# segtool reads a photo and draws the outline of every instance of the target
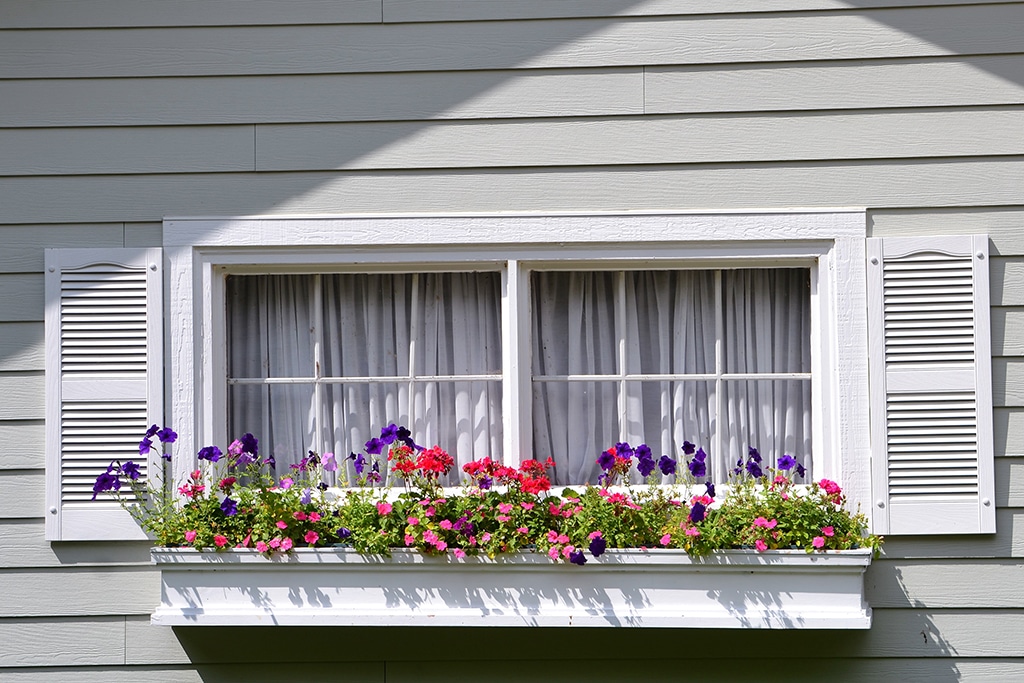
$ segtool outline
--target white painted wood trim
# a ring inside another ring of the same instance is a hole
[[[816,275],[813,369],[822,386],[813,389],[819,409],[814,425],[814,464],[817,474],[842,481],[853,505],[867,506],[870,494],[864,254],[866,212],[859,208],[775,211],[629,212],[417,215],[277,216],[167,218],[162,233],[170,268],[172,338],[171,382],[173,421],[181,436],[180,453],[195,453],[200,446],[222,440],[215,385],[224,374],[222,352],[223,323],[212,312],[221,308],[220,300],[206,293],[223,272],[354,270],[369,268],[436,268],[521,261],[528,268],[578,266],[615,261],[616,267],[690,267],[808,265]],[[523,314],[521,302],[511,300],[503,314],[506,323]],[[521,426],[529,415],[529,395],[520,393],[517,403]],[[194,465],[183,458],[176,463],[176,478],[183,479]],[[525,434],[505,435],[520,442],[510,457],[522,453]],[[530,372],[520,348],[520,375]],[[506,280],[506,292],[517,284]]]
[[[161,603],[153,613],[152,623],[165,626],[206,625],[483,626],[745,628],[790,629],[804,628],[869,629],[872,612],[864,597],[864,573],[872,558],[869,549],[809,554],[803,551],[720,551],[706,558],[692,558],[680,550],[611,550],[581,566],[553,562],[544,555],[523,553],[495,558],[473,556],[459,560],[450,555],[431,557],[412,550],[395,550],[390,557],[361,555],[350,549],[302,549],[269,560],[252,550],[206,551],[160,548],[151,552],[161,574]]]

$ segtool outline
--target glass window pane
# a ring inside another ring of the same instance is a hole
[[[684,440],[704,448],[710,454],[714,426],[715,396],[715,381],[662,381],[657,382],[631,382],[627,384],[626,414],[627,418],[627,441],[635,446],[646,442],[656,459],[664,454],[682,463]]]
[[[723,271],[722,281],[723,297],[725,373],[810,372],[810,296],[809,273],[808,269],[746,269]]]
[[[761,380],[757,381],[728,381],[724,383],[724,413],[721,417],[722,441],[726,459],[735,465],[737,460],[747,457],[748,447],[756,447],[764,459],[764,465],[774,466],[780,456],[789,454],[809,469],[806,481],[810,481],[811,451],[811,384],[809,380]]]
[[[226,290],[228,357],[228,376],[233,378],[304,377],[312,378],[314,374],[312,290],[314,277],[306,275],[280,275],[236,276],[227,277]]]
[[[271,385],[233,385],[228,388],[229,417],[228,432],[230,440],[236,438],[247,432],[253,433],[259,440],[259,449],[262,457],[273,455],[277,461],[277,470],[279,474],[287,471],[289,464],[295,463],[305,456],[308,450],[319,448],[315,438],[314,423],[314,386],[310,384],[275,384]]]
[[[531,312],[535,337],[532,362],[534,376],[605,375],[617,373],[617,325],[615,313],[616,289],[614,272],[533,272],[531,279]]]
[[[553,482],[560,485],[575,483],[596,483],[601,471],[595,461],[600,453],[619,441],[620,428],[617,405],[618,385],[615,381],[599,382],[533,382],[533,457],[542,461],[550,457],[556,464]]]
[[[715,360],[714,273],[710,271],[636,271],[625,273],[625,322],[620,331],[625,337],[627,353],[627,372],[647,374],[680,374],[713,373]]]

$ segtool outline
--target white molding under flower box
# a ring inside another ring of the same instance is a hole
[[[161,603],[151,618],[156,625],[505,626],[536,626],[867,629],[871,624],[871,610],[864,599],[864,573],[873,558],[869,549],[808,554],[802,551],[719,551],[706,558],[691,558],[682,550],[610,550],[581,566],[551,561],[546,555],[525,553],[496,557],[426,556],[416,551],[395,550],[390,557],[361,555],[347,548],[301,549],[269,559],[251,550],[205,551],[177,548],[153,548],[152,556],[161,573]]]

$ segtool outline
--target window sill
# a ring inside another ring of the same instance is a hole
[[[553,562],[544,555],[523,553],[491,559],[484,557],[428,557],[414,551],[395,550],[391,557],[363,556],[349,549],[303,549],[269,560],[252,550],[206,551],[176,548],[153,548],[152,556],[161,573],[161,603],[151,618],[156,625],[507,626],[598,626],[805,629],[865,629],[871,626],[871,610],[864,600],[864,573],[872,558],[869,549],[810,554],[800,551],[721,551],[697,560],[678,550],[611,550],[583,567]]]

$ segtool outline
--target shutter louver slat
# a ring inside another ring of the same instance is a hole
[[[47,537],[53,540],[125,540],[146,538],[136,524],[112,497],[103,493],[93,501],[93,483],[112,461],[138,463],[143,479],[149,475],[154,462],[139,454],[138,444],[148,425],[162,421],[162,367],[160,250],[109,250],[61,249],[47,251],[47,498],[48,502]]]
[[[970,236],[961,238],[890,238],[869,240],[869,319],[872,324],[871,339],[872,425],[876,498],[876,530],[881,533],[911,534],[974,533],[995,531],[991,459],[991,411],[988,336],[987,238]]]

